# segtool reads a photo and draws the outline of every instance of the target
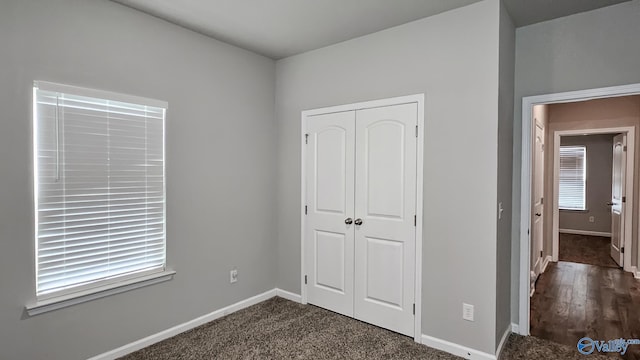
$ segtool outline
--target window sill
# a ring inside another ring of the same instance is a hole
[[[176,272],[172,270],[165,270],[165,271],[136,278],[83,291],[58,297],[37,301],[33,304],[24,306],[29,316],[33,316],[86,302],[105,297],[143,287],[167,281],[172,279]]]
[[[559,211],[564,212],[581,213],[585,213],[589,212],[589,209],[579,210],[581,209],[564,209],[560,208]]]

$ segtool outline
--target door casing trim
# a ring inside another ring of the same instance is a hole
[[[422,267],[423,215],[423,187],[424,143],[425,123],[424,114],[425,94],[420,94],[410,95],[334,106],[302,111],[301,116],[301,196],[300,218],[301,228],[300,238],[301,246],[301,302],[307,305],[307,293],[304,278],[306,273],[305,254],[305,231],[306,219],[305,215],[306,195],[306,141],[305,136],[307,128],[307,118],[314,115],[326,114],[339,112],[360,110],[381,107],[413,103],[417,103],[417,115],[418,129],[416,163],[416,229],[415,270],[414,301],[415,305],[414,326],[414,341],[421,344],[422,338]]]
[[[552,199],[553,212],[552,221],[552,261],[557,262],[559,258],[559,205],[558,201],[559,187],[559,153],[561,136],[584,135],[623,133],[627,135],[627,145],[628,149],[627,153],[625,175],[625,196],[629,199],[624,206],[624,249],[632,249],[633,215],[634,193],[633,189],[635,152],[635,126],[599,128],[580,130],[557,130],[553,131],[554,142],[553,157],[553,191],[554,195]],[[624,253],[623,267],[624,271],[631,272],[631,250]]]
[[[520,196],[520,219],[519,258],[520,262],[519,273],[519,285],[518,294],[519,300],[518,323],[518,330],[520,335],[529,335],[530,328],[529,319],[530,306],[529,289],[530,248],[531,240],[528,232],[531,225],[530,221],[531,211],[530,207],[531,201],[531,176],[532,172],[531,149],[533,128],[532,115],[533,106],[548,104],[573,102],[640,94],[640,83],[634,84],[565,92],[523,97],[522,102],[521,173]],[[640,257],[640,253],[635,255]]]

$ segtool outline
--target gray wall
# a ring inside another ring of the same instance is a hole
[[[560,146],[581,145],[586,147],[586,211],[575,211],[559,210],[559,229],[565,229],[611,233],[611,215],[610,208],[605,204],[611,200],[612,170],[612,155],[613,135],[590,135],[586,136],[561,136]],[[589,222],[589,216],[594,216],[594,223]],[[551,117],[553,120],[553,105],[551,105]]]
[[[419,93],[426,93],[424,167],[425,171],[423,261],[423,333],[492,354],[495,350],[496,290],[496,201],[497,197],[499,6],[499,0],[486,0],[469,6],[324,48],[277,61],[276,111],[278,126],[278,212],[279,267],[278,287],[300,294],[300,157],[301,111],[321,107]],[[475,304],[475,323],[462,320],[462,302]]]
[[[521,169],[521,126],[522,98],[528,96],[583,89],[595,88],[640,82],[640,74],[638,67],[640,60],[640,0],[636,0],[626,3],[520,28],[516,32],[516,68],[515,91],[514,132],[514,169]],[[512,272],[512,320],[518,323],[518,295],[520,220],[520,171],[514,171],[513,181]]]
[[[0,106],[2,110],[0,128],[0,358],[4,360],[83,359],[115,348],[158,332],[275,287],[276,282],[275,197],[276,138],[274,119],[275,65],[273,61],[180,28],[109,1],[59,0],[33,1],[3,0],[0,5]],[[165,100],[169,103],[166,140],[168,264],[178,272],[172,281],[139,289],[29,318],[23,314],[24,305],[34,298],[34,252],[31,129],[31,86],[36,79],[114,91]],[[232,286],[227,282],[231,266],[239,268],[239,282]]]
[[[500,15],[499,82],[499,100],[498,137],[498,178],[497,182],[498,202],[502,204],[503,211],[501,219],[497,220],[496,285],[496,349],[507,328],[511,328],[510,299],[511,276],[510,272],[511,262],[511,214],[512,192],[511,186],[513,169],[512,165],[513,129],[513,113],[514,105],[513,100],[515,61],[515,30],[512,20],[501,1]]]

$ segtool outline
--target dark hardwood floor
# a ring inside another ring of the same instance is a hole
[[[559,233],[559,260],[564,261],[602,266],[618,268],[618,266],[610,256],[611,238],[607,237],[567,234]]]
[[[560,261],[556,263],[550,263],[545,271],[537,280],[535,293],[531,300],[531,310],[530,317],[531,335],[563,344],[576,346],[578,340],[586,336],[595,340],[628,339],[640,339],[640,280],[634,279],[631,274],[615,268]],[[640,345],[630,345],[623,358],[629,360],[640,360]],[[616,354],[611,356],[621,357]]]

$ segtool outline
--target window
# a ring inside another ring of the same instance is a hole
[[[39,300],[65,295],[146,276],[164,271],[166,258],[165,231],[164,121],[167,103],[130,96],[37,81],[34,86],[34,176],[36,244],[36,295]]]
[[[583,146],[560,146],[560,153],[559,193],[559,208],[567,210],[586,210],[585,200],[586,182],[586,148]]]

